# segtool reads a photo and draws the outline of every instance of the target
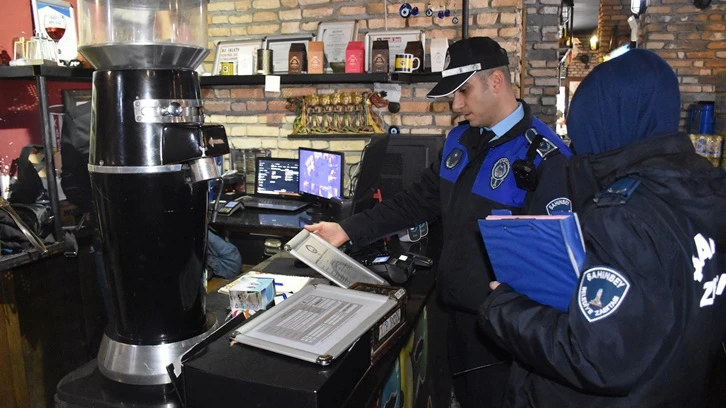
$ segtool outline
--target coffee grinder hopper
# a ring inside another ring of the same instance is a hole
[[[205,0],[178,0],[173,2],[166,0],[79,0],[79,51],[96,69],[129,69],[148,68],[157,69],[184,68],[195,69],[209,53],[207,46],[207,12]]]

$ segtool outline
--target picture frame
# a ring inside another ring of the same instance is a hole
[[[290,46],[294,43],[304,43],[307,51],[308,42],[315,39],[315,35],[311,33],[301,33],[299,34],[283,35],[269,36],[265,37],[264,48],[272,50],[273,69],[273,74],[284,74],[288,73],[288,59]]]
[[[358,34],[358,19],[352,21],[330,22],[320,22],[315,40],[323,42],[325,61],[324,68],[325,72],[332,72],[330,62],[345,62],[347,44],[351,41],[356,41]]]
[[[263,39],[252,39],[248,40],[239,40],[221,41],[216,45],[215,57],[212,71],[212,75],[222,75],[223,63],[233,63],[234,69],[232,73],[226,73],[226,75],[247,75],[256,73],[256,68],[255,63],[257,50],[263,47],[264,42]],[[250,69],[241,70],[239,66],[240,62],[245,63],[249,61]]]
[[[394,55],[398,53],[405,53],[406,44],[410,41],[421,41],[424,47],[426,46],[425,38],[425,34],[422,30],[410,29],[405,30],[373,31],[367,33],[364,40],[365,51],[365,71],[369,72],[370,63],[369,59],[372,52],[372,47],[373,41],[384,40],[388,40],[389,52],[389,71],[393,73],[395,60]],[[422,66],[425,61],[421,61]]]
[[[52,27],[59,27],[63,27],[60,36],[56,43],[57,57],[59,61],[65,61],[66,63],[78,58],[78,43],[76,22],[74,6],[69,2],[61,0],[31,0],[31,9],[35,31],[41,35],[46,37],[51,38]],[[58,28],[54,30],[59,32]]]

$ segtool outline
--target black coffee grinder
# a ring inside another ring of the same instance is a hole
[[[206,279],[204,269],[208,223],[209,181],[220,177],[213,158],[230,152],[223,126],[205,125],[198,74],[194,70],[207,55],[207,0],[78,0],[79,51],[94,67],[89,169],[103,247],[109,294],[109,320],[98,356],[98,368],[105,377],[121,383],[140,385],[157,385],[171,383],[165,367],[218,326],[214,315],[206,313],[205,297]]]

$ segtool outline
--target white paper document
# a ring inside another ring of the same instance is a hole
[[[234,341],[308,361],[326,365],[343,352],[390,310],[396,305],[396,301],[383,295],[325,285],[309,285],[283,302],[243,325],[231,334]]]

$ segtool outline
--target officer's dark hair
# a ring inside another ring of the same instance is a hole
[[[484,90],[488,89],[488,86],[486,80],[493,72],[497,71],[501,72],[505,79],[506,85],[510,87],[512,86],[510,70],[508,66],[501,66],[497,67],[479,71],[478,70],[477,74],[484,85],[485,86]]]

